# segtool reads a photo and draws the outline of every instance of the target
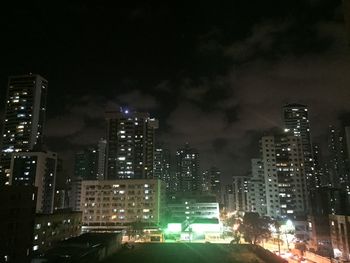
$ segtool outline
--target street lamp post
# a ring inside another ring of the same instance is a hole
[[[280,227],[281,227],[280,223],[276,220],[274,224],[275,224],[275,227],[277,235],[278,249],[278,253],[280,256]]]
[[[287,231],[285,231],[286,240],[287,246],[288,252],[289,250],[289,243],[287,233]]]
[[[278,227],[277,232],[277,236],[278,234],[277,238],[278,236],[278,253],[280,256],[280,230]]]

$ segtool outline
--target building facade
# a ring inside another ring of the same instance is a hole
[[[0,262],[18,262],[29,263],[32,255],[33,233],[34,220],[35,216],[36,196],[37,189],[32,186],[11,186],[7,185],[0,187],[0,222],[1,226],[0,231]]]
[[[12,153],[26,151],[30,151],[34,149],[40,149],[42,143],[46,109],[46,98],[48,83],[44,78],[38,75],[30,74],[29,75],[13,76],[9,77],[7,94],[6,99],[5,114],[3,127],[0,160],[0,167],[1,183],[9,184],[11,157]]]
[[[209,172],[209,177],[210,193],[216,196],[216,199],[218,203],[222,203],[222,192],[221,175],[221,171],[216,167],[211,167],[208,172]]]
[[[227,184],[229,185],[225,185],[224,200],[224,206],[226,211],[229,212],[234,212],[235,210],[235,206],[233,192],[233,188],[232,184]]]
[[[308,235],[309,239],[308,244],[308,249],[320,255],[329,257],[333,255],[331,239],[330,231],[329,216],[327,215],[308,215],[307,219],[308,221]]]
[[[57,154],[52,152],[19,152],[12,155],[11,166],[10,181],[11,185],[19,185],[34,186],[38,188],[37,196],[36,213],[52,213],[54,210],[54,202],[56,178],[57,160]]]
[[[98,143],[98,148],[97,173],[97,179],[99,180],[103,180],[105,177],[106,157],[106,153],[107,141],[104,139],[100,139]]]
[[[106,178],[111,180],[116,179],[138,179],[153,178],[153,173],[154,149],[155,131],[158,127],[158,121],[155,119],[150,117],[148,113],[134,112],[130,112],[127,110],[122,110],[120,111],[106,112],[107,131],[106,164]]]
[[[174,182],[172,181],[170,167],[170,151],[167,149],[161,147],[157,147],[155,150],[154,155],[153,174],[153,178],[162,180],[165,184],[166,188],[166,192],[169,193],[173,192],[174,186]]]
[[[263,161],[260,159],[252,159],[251,162],[251,169],[252,175],[249,179],[248,184],[248,201],[249,211],[259,213],[260,216],[264,216],[267,212],[266,208],[266,204],[265,181],[264,174]]]
[[[63,211],[56,212],[52,214],[37,214],[35,217],[34,231],[33,240],[33,249],[34,253],[41,253],[51,248],[60,241],[73,237],[77,236],[81,234],[82,218],[82,212],[75,212],[67,211],[61,210]]]
[[[94,180],[98,179],[98,151],[96,148],[92,147],[93,148],[88,148],[78,152],[75,154],[75,158],[74,177],[77,178],[81,178],[84,180]]]
[[[331,235],[331,239],[334,255],[335,258],[339,258],[345,262],[348,262],[350,259],[350,216],[342,215],[329,215],[330,231]]]
[[[83,214],[83,221],[84,229],[122,229],[134,222],[141,222],[147,224],[154,225],[159,224],[164,207],[165,195],[165,188],[164,184],[161,180],[153,179],[130,179],[126,180],[104,180],[82,181],[81,188],[80,209]]]
[[[167,207],[169,211],[171,219],[170,221],[181,222],[186,220],[190,222],[194,221],[198,219],[219,219],[219,203],[215,202],[202,202],[198,200],[194,199],[183,199],[176,202],[167,203]]]
[[[328,137],[328,145],[329,161],[328,165],[329,171],[329,182],[333,187],[337,187],[349,190],[349,172],[347,158],[347,154],[345,137],[343,132],[333,126],[329,126]]]
[[[310,191],[320,186],[321,183],[320,180],[314,172],[314,164],[312,152],[312,146],[310,126],[309,117],[309,113],[308,109],[306,105],[298,104],[288,104],[283,107],[283,115],[284,125],[287,131],[289,131],[293,136],[300,137],[301,141],[304,161],[304,168],[307,180],[307,186]]]
[[[188,193],[201,192],[201,184],[199,168],[199,155],[197,150],[189,146],[187,143],[183,148],[178,149],[176,153],[176,178],[178,183],[177,192],[185,194]]]
[[[314,172],[316,177],[320,179],[320,183],[319,187],[326,186],[331,186],[328,169],[328,165],[324,162],[323,157],[321,153],[321,148],[319,144],[313,144],[313,152],[314,168]]]
[[[80,178],[74,178],[71,182],[70,186],[71,186],[69,193],[69,208],[70,208],[74,211],[80,211],[81,195],[82,185],[82,181],[84,181]]]
[[[286,217],[292,217],[296,215],[304,215],[307,213],[308,203],[307,199],[306,178],[304,167],[304,159],[301,140],[300,136],[289,135],[286,133],[282,134],[262,137],[261,142],[261,147],[262,161],[264,172],[264,179],[266,199],[266,211],[268,216],[285,218]]]
[[[232,188],[233,200],[234,206],[235,204],[234,210],[240,212],[244,212],[249,211],[248,197],[248,184],[250,177],[246,176],[233,176],[232,179]]]

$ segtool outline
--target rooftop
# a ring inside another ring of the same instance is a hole
[[[155,263],[170,263],[174,262],[189,263],[194,263],[198,262],[203,263],[239,263],[251,262],[258,263],[285,263],[286,261],[267,251],[260,247],[251,245],[232,245],[224,244],[202,243],[138,243],[132,248],[125,248],[116,253],[103,262],[104,263],[121,262],[126,263],[141,262],[146,263],[150,262]]]

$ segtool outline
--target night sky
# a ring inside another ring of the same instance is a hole
[[[281,125],[281,106],[289,102],[309,104],[313,141],[324,143],[328,125],[348,122],[350,114],[350,49],[347,42],[340,0],[232,0],[227,1],[165,1],[155,4],[146,3],[134,4],[106,5],[104,1],[97,1],[93,4],[77,1],[31,1],[26,4],[19,2],[4,4],[0,15],[1,27],[0,85],[1,95],[1,116],[4,111],[4,99],[8,76],[30,72],[40,74],[49,80],[48,113],[46,127],[46,143],[48,148],[59,153],[66,162],[67,172],[71,171],[74,152],[96,143],[99,138],[104,136],[104,111],[126,105],[132,109],[148,111],[160,121],[159,138],[173,150],[187,142],[200,150],[202,169],[215,165],[222,169],[226,178],[235,175],[245,175],[249,170],[250,159],[258,156],[258,139],[263,133]]]

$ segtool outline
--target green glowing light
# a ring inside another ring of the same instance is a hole
[[[218,224],[203,224],[199,223],[197,224],[191,224],[192,231],[196,233],[214,232],[220,232],[220,225]]]
[[[181,227],[181,223],[169,223],[167,226],[166,232],[173,233],[177,233],[181,232],[182,228]]]

